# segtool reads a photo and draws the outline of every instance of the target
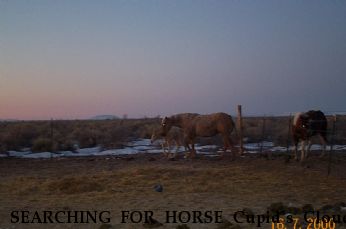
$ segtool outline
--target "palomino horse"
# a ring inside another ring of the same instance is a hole
[[[311,144],[310,137],[317,135],[320,137],[321,142],[323,146],[323,152],[322,157],[325,153],[327,141],[326,135],[327,133],[327,120],[323,112],[311,110],[305,113],[297,113],[294,117],[292,128],[292,132],[295,149],[294,148],[295,154],[295,159],[298,160],[298,145],[300,140],[302,141],[301,152],[301,162],[307,157],[310,150]],[[305,150],[305,145],[307,140],[308,142],[308,147],[306,152]]]
[[[233,148],[232,141],[231,143],[230,135],[233,130],[235,126],[231,116],[225,113],[220,112],[207,115],[201,115],[190,113],[185,113],[163,118],[162,123],[161,122],[163,128],[169,129],[173,126],[176,126],[182,128],[184,132],[184,139],[186,146],[189,150],[193,158],[196,154],[194,144],[196,137],[210,137],[219,134],[222,136],[224,145],[224,152],[226,152],[229,147]],[[191,144],[191,149],[189,145],[189,144]]]
[[[155,129],[154,130],[151,137],[151,141],[152,145],[157,139],[163,138],[165,142],[161,144],[164,155],[168,158],[175,158],[177,153],[178,153],[180,146],[181,146],[185,145],[184,140],[184,135],[182,129],[174,126],[167,132],[164,130],[166,129],[161,126],[159,128]],[[176,149],[174,154],[171,154],[171,146],[172,146],[175,145]]]

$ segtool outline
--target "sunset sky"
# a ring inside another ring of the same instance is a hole
[[[133,118],[147,116],[168,115],[184,112],[211,113],[220,111],[235,114],[237,104],[243,104],[244,115],[278,115],[311,109],[320,109],[325,112],[346,111],[346,1],[338,0],[325,1],[291,0],[283,1],[227,0],[136,0],[83,1],[73,0],[30,0],[26,1],[0,0],[0,119],[63,119],[88,118],[96,115],[109,114],[121,116],[125,114]]]

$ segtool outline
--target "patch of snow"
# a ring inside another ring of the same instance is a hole
[[[98,156],[103,155],[126,155],[139,153],[137,152],[139,151],[132,148],[128,147],[120,149],[105,150],[107,151],[98,152],[95,156],[98,155]]]
[[[269,150],[274,152],[275,151],[282,152],[286,152],[287,151],[287,147],[277,146],[274,147]]]
[[[205,156],[210,157],[220,157],[220,154],[205,154]]]
[[[148,150],[153,149],[153,146],[141,145],[137,146],[134,146],[133,149],[140,151],[144,151]]]
[[[261,144],[264,146],[262,147],[273,147],[274,145],[274,143],[272,142],[262,141],[264,142],[258,144],[262,145]]]
[[[151,140],[149,139],[138,139],[140,140],[136,140],[128,143],[128,146],[148,146],[152,145],[151,142]]]
[[[97,146],[98,147],[86,148],[76,150],[77,153],[85,155],[91,155],[93,154],[101,151],[101,147]]]
[[[334,145],[333,148],[333,150],[346,150],[346,145]]]
[[[80,153],[71,151],[61,151],[59,152],[62,156],[67,157],[82,156],[89,156],[88,154],[82,155]]]
[[[219,147],[215,145],[204,145],[202,146],[196,146],[195,149],[198,150],[217,150]]]
[[[30,158],[34,159],[45,158],[53,158],[60,157],[61,155],[49,152],[41,152],[39,153],[32,153],[23,155],[22,158]]]
[[[163,153],[162,149],[150,149],[152,150],[147,150],[146,153],[150,153],[154,154]]]
[[[8,151],[8,156],[11,157],[21,157],[27,154],[33,153],[30,151],[24,151],[26,152],[18,151]]]
[[[322,150],[322,146],[320,145],[313,144],[313,146],[312,144],[310,149],[313,150]]]
[[[244,144],[244,148],[247,150],[258,150],[262,148],[264,149],[272,147],[274,147],[274,143],[272,142],[262,141],[264,142],[252,143],[248,143]]]
[[[150,139],[139,139],[134,141],[129,142],[127,146],[123,148],[119,149],[102,150],[101,146],[96,147],[79,149],[75,151],[62,151],[54,153],[50,152],[32,153],[29,148],[27,151],[8,151],[7,154],[0,154],[0,157],[8,157],[31,158],[45,158],[68,157],[98,156],[117,155],[129,155],[141,153],[152,153],[154,154],[163,153],[161,146],[157,144],[151,144]],[[273,142],[267,142],[263,142],[255,143],[250,143],[244,144],[244,147],[247,152],[254,153],[259,153],[261,148],[266,151],[279,152],[286,152],[287,148],[283,146],[275,146]],[[195,147],[197,154],[215,157],[220,155],[223,151],[219,146],[213,145],[196,145]],[[334,145],[332,150],[337,151],[346,150],[346,145]],[[311,146],[311,151],[323,149],[321,145],[315,144]],[[185,147],[181,146],[178,150],[178,153],[186,152]],[[170,153],[176,153],[176,147],[174,146],[170,148]],[[290,146],[288,150],[290,151],[294,150],[294,146]],[[327,151],[330,150],[330,146],[327,146]]]

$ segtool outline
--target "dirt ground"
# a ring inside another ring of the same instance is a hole
[[[193,160],[180,157],[175,160],[168,160],[157,154],[145,154],[117,157],[113,156],[45,159],[28,159],[0,158],[0,228],[145,228],[149,226],[141,223],[121,223],[121,211],[140,211],[151,210],[154,214],[153,218],[164,224],[160,228],[256,228],[256,224],[240,223],[234,223],[233,215],[236,211],[248,208],[255,214],[265,214],[269,205],[282,201],[283,205],[301,207],[306,204],[311,204],[316,209],[346,201],[346,152],[339,153],[332,155],[331,174],[327,175],[329,157],[321,158],[314,152],[304,165],[294,161],[284,154],[247,154],[234,160],[230,157],[214,157],[200,156]],[[11,212],[24,210],[32,212],[54,211],[110,211],[110,223],[68,224],[27,224],[11,223]],[[204,223],[187,223],[187,227],[182,227],[183,223],[165,223],[165,211],[195,211],[222,211],[222,218],[231,222],[230,224]],[[163,188],[163,192],[157,192],[153,187],[160,183]],[[261,228],[272,228],[272,224],[262,224]],[[338,224],[336,228],[343,228]]]

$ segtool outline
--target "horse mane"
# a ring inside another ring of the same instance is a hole
[[[294,115],[293,124],[295,127],[297,124],[299,119],[303,113],[301,112],[299,112]]]

